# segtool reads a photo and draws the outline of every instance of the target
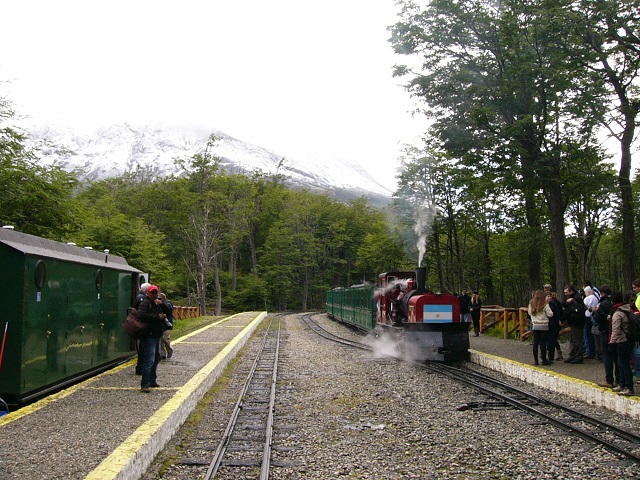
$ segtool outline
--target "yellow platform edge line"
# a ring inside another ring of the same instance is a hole
[[[231,354],[241,348],[253,331],[268,314],[262,311],[233,339],[209,362],[199,371],[141,426],[135,431],[92,471],[86,476],[84,480],[101,480],[124,479],[129,478],[132,470],[142,475],[156,454],[160,452],[172,435],[186,419],[191,412],[193,408],[179,408],[188,403],[194,407],[210,387],[199,389],[217,368],[220,374],[230,359]],[[176,422],[173,429],[168,435],[166,439],[153,438],[159,434],[160,427],[173,417]]]

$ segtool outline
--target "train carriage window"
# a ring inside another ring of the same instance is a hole
[[[103,274],[101,270],[98,270],[96,273],[95,282],[97,291],[99,292],[102,288],[103,282]]]
[[[35,282],[37,289],[42,289],[44,285],[46,277],[46,266],[42,260],[38,260],[35,267]]]

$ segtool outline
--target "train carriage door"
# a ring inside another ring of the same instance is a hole
[[[95,273],[94,310],[93,317],[94,339],[93,337],[94,351],[92,357],[92,365],[102,363],[108,357],[109,343],[109,330],[105,316],[106,293],[104,287],[104,273],[102,269],[97,269]]]
[[[25,265],[25,291],[26,303],[24,318],[24,328],[25,336],[22,355],[22,367],[23,375],[21,387],[23,391],[48,382],[49,376],[57,373],[58,366],[57,357],[57,343],[58,335],[55,320],[51,318],[50,297],[47,285],[47,266],[43,260],[27,257]]]

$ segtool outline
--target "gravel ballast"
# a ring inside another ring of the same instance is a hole
[[[488,400],[477,392],[441,376],[364,351],[342,346],[320,337],[305,326],[298,314],[284,316],[281,358],[279,366],[273,463],[270,479],[327,479],[350,478],[377,479],[427,479],[507,478],[530,479],[640,478],[639,467],[583,440],[569,436],[529,415],[509,408],[458,411],[458,407],[468,402]],[[202,479],[207,466],[184,466],[184,460],[206,459],[217,446],[253,359],[252,353],[262,340],[262,332],[257,332],[224,377],[189,421],[184,425],[144,475],[144,479]],[[588,405],[572,402],[573,406],[622,426],[636,426],[629,419]],[[358,337],[356,333],[318,313],[314,318],[327,328],[343,336]],[[257,478],[237,469],[223,478]],[[530,386],[520,386],[536,393],[543,393]]]

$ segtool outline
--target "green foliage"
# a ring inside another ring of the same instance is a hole
[[[418,261],[426,265],[431,288],[459,292],[463,287],[479,290],[484,301],[512,307],[526,304],[532,289],[550,281],[559,292],[566,280],[578,284],[587,278],[622,289],[630,269],[637,268],[626,233],[638,222],[639,180],[625,190],[638,112],[638,0],[623,2],[509,1],[503,2],[441,0],[421,2],[397,1],[401,11],[397,24],[390,28],[394,50],[408,56],[408,66],[397,66],[394,74],[405,78],[408,92],[423,104],[416,109],[433,121],[422,146],[406,149],[393,205],[385,211],[373,209],[363,197],[344,204],[310,192],[287,189],[285,175],[256,172],[247,176],[224,172],[215,153],[216,137],[212,136],[204,152],[176,161],[180,175],[161,179],[153,169],[138,169],[120,177],[90,184],[74,198],[79,186],[74,175],[39,162],[35,151],[27,151],[23,132],[9,125],[14,113],[9,103],[0,98],[0,220],[30,233],[111,250],[150,275],[175,299],[220,309],[321,309],[326,289],[374,280],[380,271],[412,269]],[[601,124],[624,145],[620,173],[616,173],[602,149],[596,126]]]
[[[226,272],[221,275],[221,281],[223,290],[228,293],[223,298],[224,308],[232,311],[255,310],[263,310],[267,309],[268,293],[268,289],[265,281],[250,274],[239,275],[237,279],[237,285],[235,290],[231,289],[232,280],[231,276]]]
[[[0,222],[4,225],[12,225],[24,232],[59,240],[76,226],[76,214],[72,198],[73,192],[78,183],[74,175],[66,172],[57,166],[47,166],[39,163],[35,153],[25,147],[25,135],[18,129],[9,124],[15,114],[8,101],[0,98],[0,192]]]
[[[69,239],[80,245],[89,245],[100,250],[107,249],[113,254],[124,257],[130,265],[150,274],[152,282],[160,285],[164,291],[171,293],[176,292],[176,286],[174,278],[174,267],[167,258],[166,251],[166,237],[162,232],[152,229],[141,217],[128,215],[119,210],[116,202],[126,198],[128,193],[135,193],[135,188],[131,187],[123,191],[111,191],[108,187],[110,180],[93,186],[78,196],[77,200],[81,206],[84,213],[82,216],[83,222],[80,228]]]
[[[458,289],[471,283],[483,288],[487,296],[515,300],[541,284],[543,275],[553,274],[557,284],[568,282],[571,275],[578,284],[597,270],[597,249],[611,222],[608,221],[617,202],[611,185],[615,179],[597,138],[597,126],[614,116],[602,103],[607,102],[607,83],[622,78],[619,68],[622,65],[636,65],[638,28],[631,19],[637,19],[637,1],[628,2],[619,8],[609,9],[606,2],[506,1],[497,6],[492,2],[460,2],[451,0],[418,3],[401,0],[399,21],[391,29],[391,42],[397,52],[408,56],[411,67],[397,67],[395,75],[405,77],[407,90],[426,104],[424,113],[434,121],[422,160],[419,151],[405,166],[400,188],[416,189],[415,175],[425,180],[418,190],[430,196],[441,212],[432,239],[431,257],[437,264],[438,281],[443,288]],[[493,273],[511,258],[497,257],[492,250],[495,234],[525,227],[522,240],[528,280],[523,287],[516,278],[509,288],[516,288],[510,295],[501,287],[502,277]],[[622,212],[630,210],[622,188]],[[615,131],[611,124],[625,125],[625,120],[609,121],[608,130]],[[543,272],[549,253],[554,265]],[[586,46],[600,44],[599,55]],[[627,79],[637,74],[637,69],[624,72]],[[610,60],[610,71],[600,67]],[[633,251],[624,254],[633,261]],[[494,290],[493,279],[501,279]],[[605,25],[620,26],[608,31]],[[545,243],[552,245],[551,254]]]

